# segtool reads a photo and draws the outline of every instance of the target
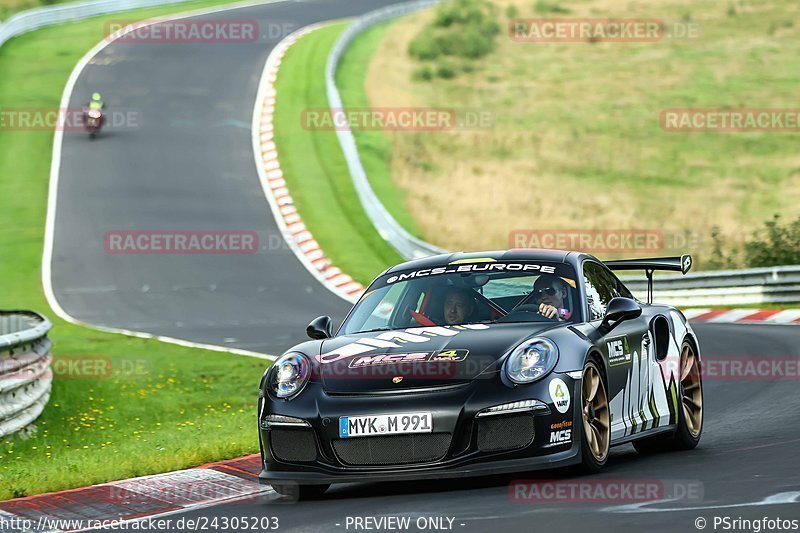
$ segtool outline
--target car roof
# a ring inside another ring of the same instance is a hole
[[[506,250],[469,252],[457,252],[434,255],[401,263],[386,270],[384,274],[402,271],[429,268],[450,264],[456,261],[467,262],[471,260],[477,262],[484,258],[499,261],[542,261],[560,263],[568,263],[574,266],[584,257],[591,257],[586,254],[562,250],[523,248]]]

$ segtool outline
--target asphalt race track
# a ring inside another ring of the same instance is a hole
[[[413,521],[420,517],[454,517],[452,530],[468,532],[489,531],[493,532],[530,531],[541,532],[698,531],[694,523],[699,516],[707,520],[707,531],[713,531],[713,517],[800,519],[800,463],[797,452],[800,442],[798,381],[706,380],[704,384],[705,423],[701,444],[693,451],[641,457],[630,444],[614,448],[605,470],[597,476],[569,478],[571,474],[555,471],[484,478],[401,483],[334,485],[320,501],[294,502],[272,495],[257,503],[231,504],[170,516],[173,518],[278,516],[281,531],[355,531],[353,522],[347,528],[347,517],[412,517],[410,531],[418,531]],[[575,481],[621,480],[637,482],[648,481],[665,487],[664,496],[684,496],[675,502],[647,505],[625,503],[513,502],[509,495],[509,483],[519,479]],[[742,325],[696,325],[705,361],[738,357],[780,357],[800,361],[800,328],[792,326],[748,326]],[[798,502],[763,505],[764,500]]]
[[[93,142],[81,131],[64,135],[53,260],[53,287],[59,303],[71,315],[85,322],[276,354],[301,338],[309,319],[323,313],[341,319],[348,305],[321,286],[278,239],[279,234],[257,179],[251,147],[250,123],[257,82],[276,36],[256,43],[192,44],[118,42],[107,47],[82,71],[70,107],[80,107],[93,89],[102,91],[110,108],[139,110],[143,121],[139,129],[110,128]],[[460,480],[334,486],[321,501],[292,502],[272,494],[258,502],[232,503],[174,515],[170,518],[278,516],[281,531],[355,531],[347,517],[412,517],[449,517],[455,531],[697,531],[695,520],[702,516],[713,531],[713,516],[800,519],[800,438],[798,381],[705,380],[705,429],[699,448],[689,452],[640,457],[629,444],[615,449],[603,474],[582,480],[653,481],[692,492],[685,499],[655,504],[540,502],[513,502],[508,487],[514,479],[569,480],[569,473],[553,472]],[[246,230],[259,232],[262,249],[253,255],[123,255],[105,253],[103,236],[111,230]],[[800,358],[800,328],[788,326],[707,325],[695,325],[705,360],[752,356]],[[278,2],[209,16],[300,26],[359,13],[391,2],[355,0]]]
[[[55,297],[67,314],[89,323],[278,355],[304,336],[305,327],[313,317],[327,313],[340,322],[349,305],[315,281],[282,240],[257,177],[251,145],[251,121],[258,83],[269,51],[289,32],[312,23],[360,14],[393,2],[370,0],[286,1],[206,15],[198,18],[257,20],[262,33],[257,42],[191,43],[117,41],[104,48],[84,69],[75,86],[69,108],[82,108],[94,90],[102,92],[109,112],[133,113],[130,121],[105,129],[94,142],[82,131],[65,131],[62,146],[52,262],[52,281]],[[104,239],[108,232],[131,231],[256,231],[260,248],[257,254],[107,254]]]

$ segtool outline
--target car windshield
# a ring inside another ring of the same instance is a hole
[[[397,272],[385,275],[375,281],[356,305],[342,326],[340,334],[346,334],[424,326],[437,326],[482,323],[535,322],[580,322],[581,308],[573,268],[568,264],[540,262],[492,262],[453,264],[430,268]]]

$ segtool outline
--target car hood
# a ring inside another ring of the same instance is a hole
[[[320,355],[316,357],[318,374],[327,392],[353,394],[459,385],[483,377],[490,377],[498,359],[527,337],[558,326],[550,323],[521,323],[517,324],[479,324],[460,326],[423,327],[339,336],[322,342]]]

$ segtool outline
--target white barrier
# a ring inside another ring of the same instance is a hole
[[[395,220],[376,195],[370,184],[359,156],[355,139],[351,131],[338,128],[337,135],[360,201],[372,223],[380,235],[406,259],[413,259],[446,252],[445,250],[412,236]],[[358,18],[341,34],[331,51],[326,64],[326,89],[330,107],[334,113],[344,107],[340,94],[335,84],[335,72],[348,47],[357,36],[377,24],[436,4],[439,0],[417,0],[410,2],[391,6],[374,11]]]
[[[16,432],[34,421],[40,414],[49,399],[52,381],[52,373],[50,369],[51,357],[49,352],[52,344],[46,335],[52,326],[48,319],[36,313],[20,311],[0,312],[0,437]]]
[[[78,2],[55,6],[50,6],[35,8],[21,12],[12,16],[0,24],[0,47],[12,38],[21,34],[48,26],[81,20],[100,15],[129,10],[164,5],[182,3],[189,0],[99,0],[87,2]]]

